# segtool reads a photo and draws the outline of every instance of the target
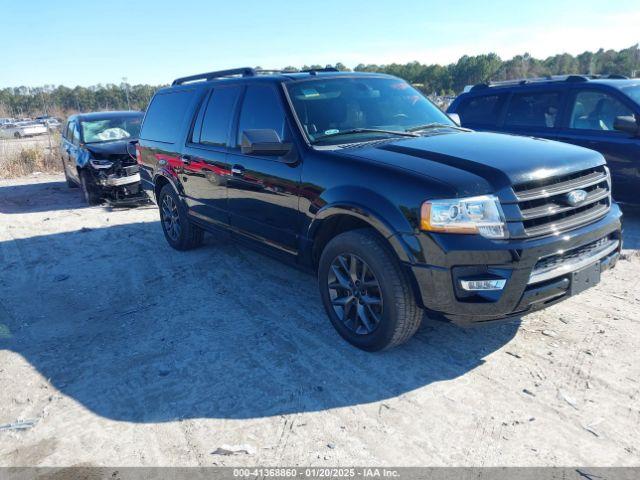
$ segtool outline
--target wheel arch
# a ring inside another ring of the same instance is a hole
[[[157,204],[159,200],[159,195],[161,190],[165,185],[169,184],[178,195],[180,195],[180,192],[170,177],[162,173],[158,173],[154,178],[153,185],[153,191],[155,198]]]
[[[344,232],[361,228],[371,228],[379,235],[392,250],[401,262],[413,262],[413,256],[409,248],[396,233],[398,232],[391,222],[383,216],[369,208],[353,202],[337,202],[326,206],[319,210],[308,229],[307,236],[311,241],[311,247],[310,258],[313,268],[317,268],[318,262],[324,248],[331,239]]]

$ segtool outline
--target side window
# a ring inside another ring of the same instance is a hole
[[[210,96],[206,106],[202,120],[200,136],[195,130],[193,136],[193,141],[204,144],[222,146],[226,145],[237,99],[241,88],[237,86],[231,86],[229,87],[215,88]]]
[[[166,143],[175,143],[178,139],[178,135],[182,128],[187,111],[194,93],[194,90],[184,90],[180,91],[159,94],[154,97],[147,111],[140,136],[144,139]]]
[[[73,144],[74,145],[78,146],[80,142],[80,135],[79,128],[77,122],[74,121],[70,123],[69,128],[69,139]]]
[[[276,91],[272,87],[266,86],[248,86],[243,103],[238,128],[237,143],[240,144],[242,140],[242,132],[251,129],[272,129],[276,131],[281,139],[285,139],[285,114],[281,103]]]
[[[505,126],[513,126],[554,128],[557,123],[561,97],[559,92],[539,92],[537,93],[517,93],[512,96],[508,106],[505,121]]]
[[[497,125],[498,118],[506,95],[487,95],[489,96],[476,97],[470,98],[462,103],[459,113],[462,123],[476,124],[481,125],[493,126]]]
[[[633,112],[618,100],[606,93],[597,91],[581,91],[576,96],[572,108],[569,127],[575,129],[597,130],[604,131],[613,130],[614,121],[617,116],[632,116]]]

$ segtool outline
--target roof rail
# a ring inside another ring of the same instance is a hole
[[[324,68],[300,70],[300,73],[308,73],[311,75],[316,75],[317,72],[339,72],[339,70],[334,67],[324,67]]]
[[[238,75],[245,77],[255,76],[257,74],[256,70],[250,67],[245,67],[241,68],[232,69],[216,71],[184,77],[178,78],[173,81],[172,86],[185,84],[186,83],[199,80],[203,80],[208,81],[216,78],[220,78]]]
[[[583,74],[571,74],[567,75],[551,75],[543,77],[516,79],[501,81],[490,81],[487,83],[481,83],[471,86],[466,86],[464,91],[471,91],[480,90],[491,87],[522,85],[543,82],[559,82],[563,81],[568,82],[585,82],[591,79],[593,80],[600,79],[629,79],[626,76],[617,74],[599,75]]]

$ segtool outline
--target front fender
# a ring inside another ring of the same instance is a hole
[[[349,215],[357,218],[368,224],[387,240],[402,262],[414,263],[412,251],[404,241],[399,233],[412,233],[413,229],[407,219],[399,208],[393,205],[391,201],[374,191],[360,187],[341,187],[323,192],[319,203],[323,205],[316,212],[308,227],[307,238],[314,239],[324,220],[336,215]]]

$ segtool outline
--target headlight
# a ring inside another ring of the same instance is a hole
[[[102,160],[90,159],[90,163],[93,168],[100,169],[108,169],[112,167],[113,164],[114,163],[108,160]]]
[[[445,200],[435,200],[424,202],[421,209],[421,229],[427,231],[466,234],[479,234],[488,238],[507,238],[508,233],[500,205],[498,199],[492,194],[468,198]]]

